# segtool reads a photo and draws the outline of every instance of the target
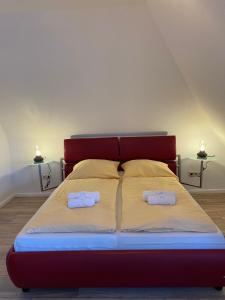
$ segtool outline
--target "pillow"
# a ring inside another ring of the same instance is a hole
[[[119,163],[120,162],[107,160],[99,159],[88,159],[81,161],[78,163],[73,167],[73,171],[68,175],[66,179],[70,180],[75,179],[96,178],[119,178],[119,176],[117,170]]]
[[[141,159],[139,160],[131,160],[126,162],[122,164],[122,168],[124,169],[124,176],[127,177],[178,177],[169,169],[167,164],[157,161]]]

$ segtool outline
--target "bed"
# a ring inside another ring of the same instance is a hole
[[[74,244],[72,234],[63,235],[54,240],[46,233],[45,240],[38,241],[42,246],[39,251],[31,248],[19,248],[19,243],[10,249],[7,258],[7,267],[10,278],[15,285],[25,291],[30,288],[63,288],[86,287],[129,287],[164,286],[209,286],[221,288],[225,285],[225,248],[221,240],[221,232],[217,235],[209,233],[204,236],[200,234],[186,235],[171,233],[159,236],[155,233],[151,233],[151,245],[149,245],[149,236],[136,233],[131,236],[127,233],[117,233],[116,242],[114,236],[109,234],[98,235],[95,240],[90,233],[78,234]],[[156,136],[152,137],[124,137],[70,139],[64,141],[65,176],[69,175],[74,165],[85,159],[104,159],[124,162],[135,159],[148,159],[165,162],[175,174],[177,170],[176,151],[176,141],[175,136]],[[60,239],[60,244],[71,245],[64,249],[58,248]],[[91,250],[88,249],[92,238],[95,243]],[[27,247],[31,247],[35,241],[27,241]],[[167,241],[167,246],[161,244],[162,239]],[[140,238],[138,249],[134,248]],[[102,249],[94,246],[103,244]],[[211,243],[207,243],[210,238]],[[89,244],[85,247],[88,240]]]

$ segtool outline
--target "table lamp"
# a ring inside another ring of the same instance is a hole
[[[34,163],[40,163],[44,161],[43,156],[42,158],[41,153],[37,144],[36,147],[35,156],[33,160],[34,160]]]
[[[205,147],[203,139],[201,142],[200,150],[197,154],[197,158],[201,158],[199,159],[203,158],[207,158],[207,153],[205,151]]]

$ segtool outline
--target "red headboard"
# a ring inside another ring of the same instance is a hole
[[[149,159],[153,160],[160,161],[167,163],[170,169],[176,174],[176,136],[150,136],[148,137],[124,137],[120,138],[120,160],[124,161],[136,159]]]
[[[117,137],[112,137],[108,138],[84,138],[64,139],[64,150],[65,172],[65,177],[71,172],[74,165],[78,162],[82,160],[89,159],[100,159],[115,160],[119,160],[119,141]]]
[[[71,172],[74,165],[78,162],[85,159],[103,159],[125,161],[135,159],[148,159],[166,162],[172,171],[176,174],[176,140],[175,136],[146,136],[144,137],[121,137],[120,139],[116,137],[102,138],[73,138],[64,140],[64,149],[65,171],[66,177]]]
[[[149,137],[124,137],[120,138],[120,159],[122,160],[143,159],[147,159],[163,161],[174,160],[176,159],[176,140],[175,136],[153,136]]]

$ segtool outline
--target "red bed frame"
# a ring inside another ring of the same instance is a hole
[[[14,284],[25,291],[30,288],[64,288],[87,287],[130,287],[171,286],[211,286],[220,289],[225,285],[225,250],[128,250],[66,251],[26,252],[15,252],[13,246],[8,253],[6,264],[9,275]],[[74,164],[83,159],[92,158],[126,161],[132,159],[152,159],[167,162],[172,171],[176,172],[176,141],[174,136],[155,136],[149,137],[96,138],[68,139],[64,141],[65,176],[70,173]]]

